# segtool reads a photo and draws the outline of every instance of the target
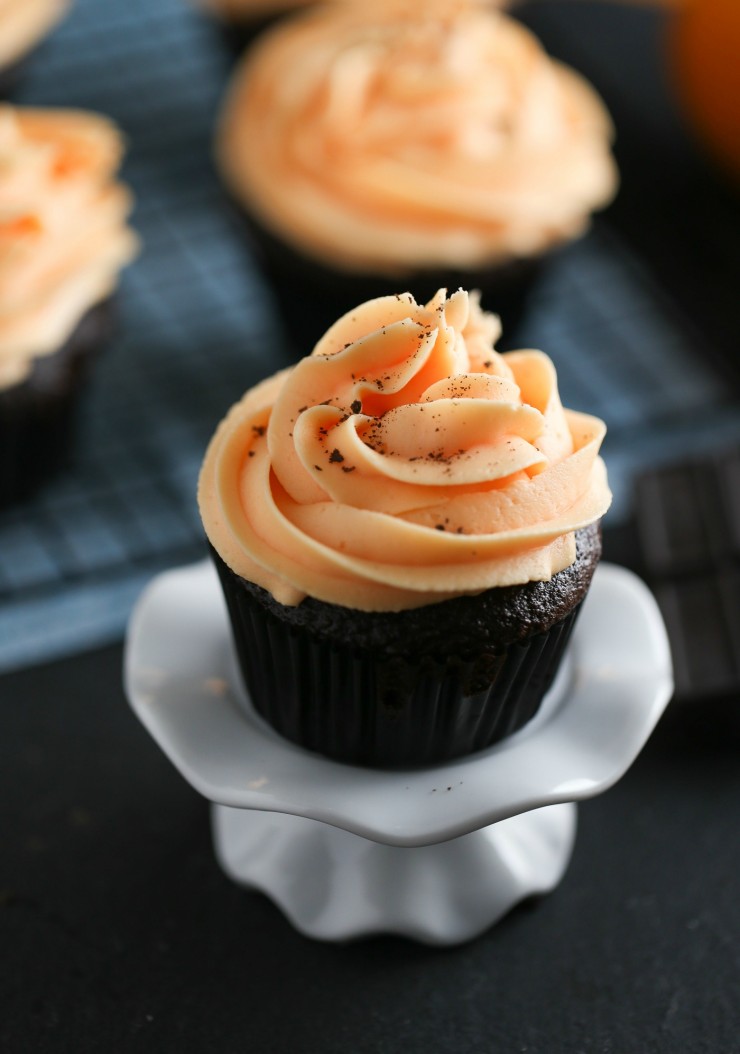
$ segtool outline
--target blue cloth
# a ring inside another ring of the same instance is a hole
[[[32,63],[18,101],[28,104],[83,107],[108,113],[123,128],[130,146],[123,174],[138,198],[133,221],[142,237],[145,250],[121,281],[118,335],[99,361],[83,410],[79,452],[74,467],[30,503],[0,516],[0,670],[41,661],[119,638],[137,593],[157,570],[200,557],[205,550],[195,502],[196,475],[208,437],[228,406],[252,383],[288,362],[280,325],[241,230],[233,221],[211,161],[212,128],[231,61],[216,28],[183,0],[78,0],[70,15]],[[598,222],[589,236],[563,253],[542,284],[521,337],[523,344],[545,348],[556,362],[565,404],[604,416],[610,429],[605,450],[615,495],[613,522],[627,514],[630,478],[639,466],[740,439],[740,415],[713,374],[698,375],[682,332],[660,303],[640,267],[608,228]]]

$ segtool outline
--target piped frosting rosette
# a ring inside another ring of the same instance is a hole
[[[296,604],[305,596],[356,609],[374,611],[407,609],[492,588],[548,579],[575,560],[575,531],[599,519],[610,505],[610,495],[599,450],[606,428],[598,418],[562,409],[550,358],[538,351],[495,352],[493,345],[499,334],[498,318],[480,310],[476,293],[440,291],[423,307],[409,293],[369,301],[340,319],[318,343],[312,355],[254,388],[227,414],[208,448],[200,479],[199,500],[206,533],[223,560],[237,574],[265,588],[282,604]]]
[[[18,108],[0,105],[0,389],[20,382],[30,372],[34,358],[55,352],[64,344],[85,312],[113,292],[120,269],[134,257],[139,243],[126,221],[133,204],[129,190],[114,179],[123,151],[122,137],[111,121],[95,114],[77,111]]]
[[[224,107],[217,144],[219,163],[231,190],[264,225],[309,256],[346,270],[398,275],[441,266],[472,270],[515,258],[534,256],[584,232],[592,210],[608,203],[617,188],[617,172],[610,153],[611,121],[595,90],[575,72],[550,58],[526,27],[474,0],[433,0],[429,4],[380,0],[374,4],[336,3],[284,23],[251,52],[236,75]]]

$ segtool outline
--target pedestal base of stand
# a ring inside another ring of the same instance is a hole
[[[217,859],[228,876],[240,884],[265,892],[281,909],[299,931],[313,938],[338,941],[379,933],[395,933],[434,945],[456,944],[481,934],[525,897],[551,891],[561,880],[573,850],[576,822],[576,806],[566,803],[533,810],[436,845],[407,848],[382,844],[305,817],[239,809],[215,804],[211,813]]]

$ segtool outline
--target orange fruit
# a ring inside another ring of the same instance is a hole
[[[708,148],[740,178],[740,0],[682,0],[671,15],[670,46],[673,69],[679,94],[689,118]]]

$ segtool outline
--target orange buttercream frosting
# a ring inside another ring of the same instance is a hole
[[[584,232],[592,209],[605,205],[615,193],[618,176],[610,153],[611,123],[603,104],[582,76],[549,58],[535,37],[517,21],[474,1],[432,0],[427,4],[380,1],[373,4],[331,4],[281,24],[258,43],[237,72],[224,107],[217,140],[217,156],[228,186],[261,222],[306,254],[343,269],[398,274],[440,266],[470,269],[537,254]]]
[[[401,610],[495,587],[548,579],[575,560],[575,531],[601,518],[611,502],[604,465],[597,453],[606,430],[602,421],[561,407],[554,366],[541,351],[495,352],[499,319],[480,310],[477,293],[440,291],[423,307],[408,293],[368,301],[340,319],[319,342],[310,357],[256,386],[228,413],[209,446],[200,477],[199,502],[206,534],[232,571],[266,589],[282,604],[296,604],[305,596],[361,610]]]
[[[44,37],[48,34],[61,19],[69,5],[69,0],[0,0],[0,68],[10,65],[21,59]]]
[[[98,115],[74,111],[26,109],[0,105],[0,388],[23,381],[36,357],[52,353],[63,345],[87,310],[113,292],[120,269],[136,255],[137,239],[125,222],[133,204],[128,189],[113,179],[122,155],[122,138],[113,123]]]

